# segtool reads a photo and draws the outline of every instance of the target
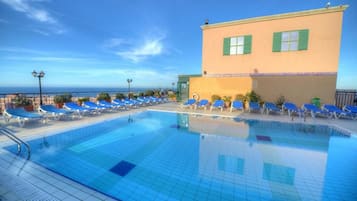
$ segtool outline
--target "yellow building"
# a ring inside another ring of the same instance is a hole
[[[202,46],[202,77],[190,77],[189,86],[190,98],[195,93],[199,94],[201,99],[205,98],[210,100],[212,95],[230,96],[234,97],[238,94],[245,94],[253,90],[262,97],[264,101],[276,101],[280,96],[284,96],[286,100],[300,104],[311,101],[312,97],[319,97],[323,103],[333,103],[336,89],[336,81],[338,69],[342,24],[343,12],[348,6],[340,6],[282,14],[233,21],[213,24],[206,24],[201,26],[203,39]]]

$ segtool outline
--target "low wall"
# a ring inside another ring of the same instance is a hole
[[[198,77],[190,78],[190,95],[191,98],[195,92],[200,95],[200,99],[206,99],[211,100],[211,96],[215,94],[221,96],[232,96],[232,101],[237,94],[245,94],[250,91],[253,90],[262,97],[263,101],[268,101],[275,102],[280,96],[284,96],[287,101],[291,101],[299,105],[310,102],[313,97],[317,97],[320,98],[322,103],[335,104],[336,80],[336,75],[309,75],[305,76],[299,75],[294,76],[280,76],[232,77]]]

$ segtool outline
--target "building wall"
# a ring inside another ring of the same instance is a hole
[[[200,77],[196,77],[194,78],[190,78],[190,93],[189,97],[192,98],[195,93],[199,95],[200,99],[207,99],[211,102],[211,95],[218,95],[222,97],[225,96],[230,96],[234,99],[235,95],[240,94],[244,94],[247,92],[252,90],[252,77],[226,77],[222,78]]]
[[[332,75],[318,76],[283,76],[261,77],[253,77],[254,86],[253,89],[261,96],[264,101],[268,101],[275,102],[279,96],[284,96],[287,101],[290,101],[300,105],[311,102],[311,98],[317,97],[321,99],[321,103],[325,103],[334,104],[335,99],[335,95],[336,75]]]
[[[312,98],[317,97],[321,99],[321,103],[325,103],[334,104],[335,96],[335,90],[330,90],[335,87],[336,79],[336,75],[328,75],[322,76],[312,75],[310,76],[274,76],[266,77],[268,76],[246,77],[222,77],[218,78],[206,77],[202,77],[190,78],[190,93],[189,97],[193,97],[195,93],[199,95],[200,99],[207,99],[211,101],[211,95],[227,96],[231,96],[233,100],[237,94],[242,94],[244,95],[252,90],[261,96],[263,101],[275,102],[280,96],[284,96],[286,100],[296,103],[298,105],[311,102]]]
[[[247,23],[232,23],[232,25],[223,26],[218,26],[212,25],[202,26],[203,37],[202,60],[202,75],[205,70],[207,75],[222,74],[263,73],[276,73],[283,72],[287,73],[316,72],[337,72],[338,68],[342,22],[342,17],[343,13],[341,9],[337,9],[335,12],[331,12],[284,18],[264,20],[253,22],[247,21]],[[273,36],[274,32],[297,30],[309,29],[309,36],[308,49],[300,51],[276,52],[272,52]],[[251,54],[223,56],[223,39],[226,37],[239,36],[241,35],[252,35],[252,50]]]
[[[334,104],[339,57],[343,12],[348,6],[340,6],[329,8],[325,8],[308,11],[261,17],[222,23],[205,25],[201,26],[203,35],[202,54],[202,77],[196,78],[190,78],[190,98],[195,92],[202,98],[210,100],[212,95],[229,96],[233,98],[238,94],[245,94],[253,90],[263,97],[263,101],[276,101],[280,96],[284,96],[286,100],[294,102],[299,105],[310,101],[314,97],[319,97],[322,103]],[[279,52],[273,52],[273,32],[295,31],[293,30],[309,29],[308,46],[307,50]],[[252,35],[251,54],[223,56],[223,41],[225,37]]]

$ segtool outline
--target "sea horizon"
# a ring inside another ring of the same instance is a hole
[[[73,97],[74,96],[85,97],[85,96],[90,97],[95,97],[98,93],[102,92],[106,92],[110,94],[121,93],[128,93],[128,87],[43,87],[42,90],[42,94],[45,95],[54,95],[58,94],[71,93]],[[29,94],[27,95],[39,94],[39,87],[17,87],[13,86],[15,87],[0,87],[0,95],[4,96],[10,94]],[[153,90],[170,89],[168,88],[143,87],[134,87],[129,89],[131,90],[129,91],[136,93],[140,92],[144,92],[147,90]]]

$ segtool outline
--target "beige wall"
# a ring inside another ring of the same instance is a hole
[[[227,26],[202,26],[203,35],[202,58],[202,76],[206,70],[207,75],[222,74],[230,74],[253,73],[256,68],[258,73],[278,73],[282,72],[286,73],[317,72],[338,72],[338,65],[343,11],[338,8],[336,12],[332,12],[316,14],[298,17],[293,17],[282,19],[260,21]],[[309,35],[308,50],[284,52],[272,52],[273,37],[273,33],[277,32],[293,30],[299,30],[302,29],[309,29]],[[241,55],[223,56],[223,39],[226,37],[239,36],[242,35],[252,35],[252,50],[251,54]]]
[[[233,100],[236,94],[244,94],[248,91],[251,91],[252,87],[252,78],[248,77],[232,77],[220,78],[198,77],[192,77],[189,82],[190,84],[190,93],[189,98],[193,97],[194,92],[200,96],[200,99],[207,99],[211,102],[211,95],[218,95],[222,97],[225,96],[232,96]]]
[[[268,101],[275,102],[279,96],[284,96],[287,101],[293,102],[299,105],[310,102],[313,97],[319,97],[322,103],[334,104],[336,87],[336,75],[332,75],[330,76],[288,76],[280,77],[282,76],[266,77],[254,77],[252,82],[255,82],[254,90],[261,96],[263,100]]]
[[[196,92],[200,97],[200,99],[207,99],[211,101],[211,95],[228,96],[232,96],[233,100],[237,94],[245,94],[253,90],[259,94],[262,97],[263,101],[268,101],[275,102],[280,96],[284,96],[287,101],[293,102],[299,105],[310,102],[313,97],[319,97],[322,103],[327,103],[334,104],[336,80],[336,75],[328,75],[324,76],[292,76],[250,77],[223,77],[219,78],[201,77],[190,78],[190,99]]]

